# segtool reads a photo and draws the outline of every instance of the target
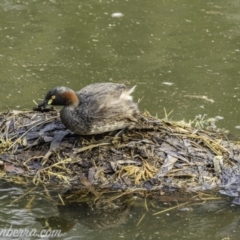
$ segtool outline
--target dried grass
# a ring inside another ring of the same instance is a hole
[[[124,189],[131,189],[135,187],[146,188],[153,190],[166,186],[171,187],[184,187],[192,192],[206,188],[213,189],[221,183],[221,172],[226,169],[231,173],[231,167],[236,167],[235,163],[239,158],[239,145],[227,139],[225,132],[202,129],[207,123],[212,126],[212,122],[203,117],[199,117],[187,123],[183,121],[179,122],[170,121],[167,112],[163,121],[153,117],[147,112],[139,117],[139,122],[135,129],[129,130],[122,136],[117,138],[109,134],[94,136],[81,136],[71,135],[59,121],[57,112],[42,113],[36,112],[16,112],[0,113],[0,155],[2,160],[7,163],[11,162],[15,166],[24,169],[24,174],[29,174],[35,184],[47,184],[54,181],[70,186],[83,186],[85,182],[78,176],[82,174],[90,184],[102,188],[117,186]],[[216,156],[221,157],[222,161],[214,164],[213,160]]]

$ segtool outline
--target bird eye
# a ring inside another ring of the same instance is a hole
[[[51,99],[55,99],[56,97],[57,96],[53,95],[52,94]]]

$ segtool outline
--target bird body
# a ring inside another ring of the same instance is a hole
[[[40,108],[48,104],[64,106],[60,112],[60,117],[62,122],[68,129],[77,134],[86,135],[98,134],[102,133],[131,127],[135,125],[137,120],[136,118],[139,112],[137,104],[133,102],[131,94],[135,89],[135,86],[129,89],[124,84],[110,83],[96,83],[87,86],[75,93],[72,89],[65,87],[57,87],[49,91],[44,99],[43,103],[39,104]]]

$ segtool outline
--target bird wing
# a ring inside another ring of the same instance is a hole
[[[134,105],[134,109],[136,104],[132,103],[132,99],[130,96],[135,87],[128,89],[124,84],[108,83],[96,83],[87,86],[77,92],[80,100],[80,104],[78,109],[80,114],[86,116],[89,118],[97,120],[98,119],[110,119],[122,114],[130,107],[129,105]]]
[[[123,91],[127,89],[125,85],[124,84],[108,83],[97,83],[86,86],[79,91],[76,93],[82,98],[89,98],[87,97],[96,98],[106,98],[106,100],[109,96],[118,98],[121,94]]]

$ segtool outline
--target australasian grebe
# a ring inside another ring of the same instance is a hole
[[[60,112],[60,118],[65,127],[77,134],[86,135],[98,134],[132,127],[137,123],[137,116],[139,112],[137,104],[133,102],[131,94],[135,89],[135,86],[131,88],[127,88],[124,84],[110,83],[96,83],[87,86],[75,93],[72,89],[63,86],[54,88],[48,92],[43,102],[37,106],[41,108],[47,105],[55,105],[64,106]]]

